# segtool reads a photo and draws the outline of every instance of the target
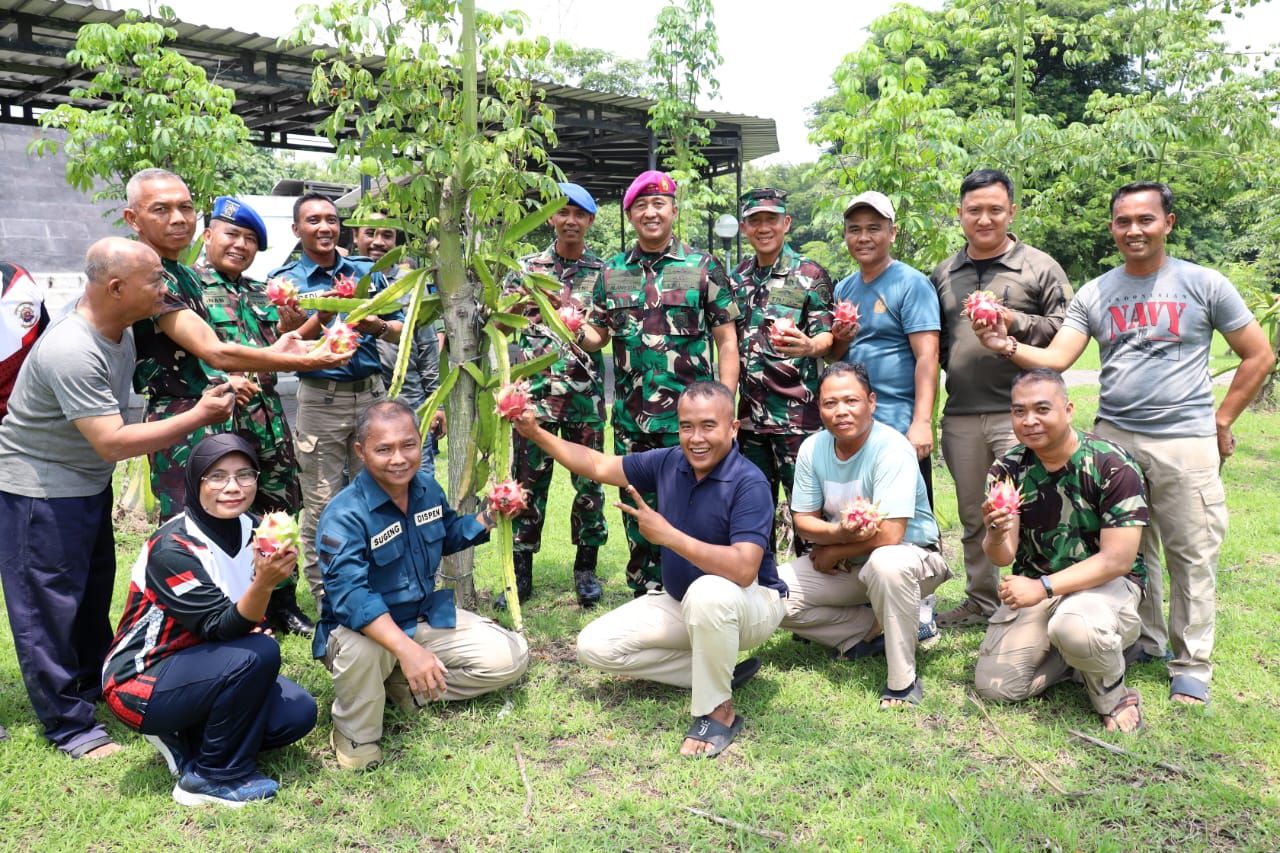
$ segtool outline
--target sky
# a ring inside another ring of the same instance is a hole
[[[816,159],[817,149],[808,142],[807,107],[829,93],[832,73],[844,56],[858,48],[866,40],[868,24],[893,6],[892,0],[873,0],[844,4],[823,0],[718,0],[716,21],[723,64],[719,70],[720,95],[715,101],[699,104],[702,108],[774,119],[777,125],[780,153],[760,162],[804,162]],[[647,55],[647,37],[658,12],[668,0],[631,0],[622,3],[605,0],[477,0],[482,9],[520,8],[530,19],[529,32],[586,46],[602,48],[624,57],[641,58]],[[289,32],[295,23],[290,0],[265,3],[260,0],[165,0],[183,21],[275,36]],[[1228,19],[1226,35],[1235,49],[1257,49],[1280,40],[1280,2],[1261,4],[1246,11],[1241,19]],[[114,7],[146,7],[144,0],[115,0]],[[943,0],[916,0],[916,5],[929,9],[940,8]]]

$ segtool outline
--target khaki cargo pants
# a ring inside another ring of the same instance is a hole
[[[976,689],[981,696],[998,701],[1020,701],[1040,693],[1055,683],[1071,678],[1073,670],[1081,676],[1094,709],[1101,714],[1110,713],[1125,695],[1124,676],[1125,668],[1124,649],[1137,639],[1140,627],[1138,608],[1143,593],[1135,583],[1123,577],[1093,588],[1050,598],[1034,606],[1015,610],[1003,605],[994,613],[981,646],[975,672]]]
[[[864,563],[850,571],[828,575],[815,570],[808,555],[778,567],[779,575],[791,590],[785,602],[787,613],[780,626],[805,638],[843,652],[864,639],[878,621],[883,628],[888,669],[887,686],[893,690],[906,690],[916,679],[915,652],[919,636],[919,602],[952,575],[941,553],[910,544],[877,547]]]

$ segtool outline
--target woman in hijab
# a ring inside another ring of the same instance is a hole
[[[103,695],[114,714],[159,749],[176,781],[172,797],[182,805],[213,803],[234,807],[274,797],[279,784],[256,770],[258,751],[285,746],[304,737],[316,723],[316,702],[301,686],[279,675],[280,653],[277,643],[261,626],[273,588],[294,570],[298,554],[291,547],[266,556],[250,546],[257,519],[248,513],[257,491],[258,461],[251,447],[234,433],[208,436],[192,449],[186,471],[186,509],[160,527],[146,544],[133,567],[126,606],[103,672]]]

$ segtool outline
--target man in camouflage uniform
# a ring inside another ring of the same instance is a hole
[[[555,363],[529,380],[537,418],[544,427],[568,441],[602,451],[604,438],[604,361],[599,352],[584,353],[576,347],[569,348],[543,325],[535,303],[528,301],[524,310],[532,325],[515,333],[516,360],[523,363],[553,351],[561,355]],[[564,306],[571,302],[584,312],[590,308],[604,262],[585,245],[585,234],[594,221],[597,205],[587,190],[576,184],[562,182],[559,186],[570,201],[549,220],[557,238],[545,251],[521,258],[522,270],[552,277],[563,286],[554,302]],[[515,520],[514,551],[517,591],[521,601],[532,595],[533,556],[539,549],[554,460],[517,432],[513,436],[514,466],[517,478],[529,493],[529,508]],[[574,568],[575,589],[580,606],[593,607],[603,594],[595,573],[599,549],[607,541],[603,487],[595,481],[574,474],[571,479],[575,492],[571,513],[571,539],[577,550]],[[507,279],[508,292],[520,289],[521,278],[515,274]]]
[[[1060,373],[1042,367],[1016,375],[1011,392],[1012,427],[1020,443],[989,469],[988,481],[1004,481],[1018,489],[1022,502],[1020,511],[988,499],[982,506],[984,526],[983,548],[994,566],[1013,565],[1013,573],[1002,578],[998,590],[1001,604],[992,615],[975,667],[976,691],[997,701],[1022,701],[1064,680],[1081,679],[1092,704],[1108,731],[1135,732],[1143,726],[1139,692],[1125,687],[1125,648],[1137,640],[1140,628],[1139,608],[1148,574],[1139,547],[1150,519],[1143,474],[1129,453],[1107,440],[1072,428],[1073,409]]]
[[[740,216],[745,234],[757,254],[745,260],[733,271],[734,299],[739,308],[738,326],[740,359],[739,442],[741,452],[767,475],[776,505],[781,485],[790,501],[798,449],[807,436],[823,428],[816,403],[820,361],[832,347],[833,286],[826,269],[795,252],[786,240],[792,218],[786,212],[786,191],[763,187],[744,194],[740,200]],[[773,342],[775,321],[789,320],[795,325],[780,332],[781,342]],[[803,542],[795,542],[792,549],[801,549]]]
[[[583,348],[598,351],[612,336],[615,374],[615,398],[612,415],[615,454],[619,456],[672,446],[679,444],[677,401],[681,392],[695,381],[717,379],[728,388],[737,388],[739,365],[735,322],[738,312],[723,264],[708,252],[700,252],[674,238],[674,223],[678,213],[675,182],[665,173],[650,170],[639,175],[624,194],[623,207],[637,234],[637,243],[628,251],[617,254],[605,266],[593,292],[593,315],[584,330]],[[660,550],[644,540],[633,517],[624,514],[623,521],[631,551],[626,578],[637,595],[661,588]],[[712,374],[713,351],[718,364],[718,377]],[[643,499],[652,506],[657,496],[646,494]]]
[[[238,372],[310,369],[344,363],[349,356],[337,356],[325,350],[313,353],[295,334],[282,335],[270,348],[257,348],[220,337],[211,324],[214,320],[204,298],[204,286],[198,273],[178,261],[194,235],[195,211],[188,189],[180,177],[161,169],[147,169],[136,174],[129,180],[124,218],[142,243],[158,252],[170,286],[163,309],[154,318],[133,324],[137,360],[133,381],[135,390],[146,397],[144,420],[151,423],[191,410],[209,385],[232,381],[239,408],[249,407],[258,385]],[[164,519],[183,510],[185,488],[183,481],[188,449],[208,432],[198,431],[190,441],[148,454],[152,486]],[[210,432],[227,432],[236,430],[235,416],[224,423],[206,429]]]

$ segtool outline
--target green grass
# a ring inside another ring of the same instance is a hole
[[[875,697],[886,676],[884,662],[831,663],[821,649],[779,634],[762,649],[762,673],[734,697],[749,723],[735,745],[716,761],[686,761],[675,756],[687,717],[687,694],[664,687],[602,676],[575,664],[574,634],[590,618],[573,604],[567,478],[558,472],[544,551],[536,566],[536,597],[526,605],[528,635],[535,659],[526,682],[501,694],[464,704],[434,707],[414,721],[391,714],[384,743],[390,763],[366,775],[338,771],[327,748],[330,681],[300,638],[284,638],[285,672],[315,693],[322,707],[319,727],[299,745],[264,757],[264,769],[284,783],[277,802],[236,812],[180,808],[169,799],[171,783],[155,751],[114,721],[108,727],[127,749],[104,763],[72,762],[42,743],[11,652],[0,653],[0,716],[12,735],[0,748],[0,847],[11,849],[534,849],[829,849],[1026,850],[1276,849],[1280,844],[1280,621],[1275,608],[1280,548],[1274,484],[1280,475],[1279,416],[1246,415],[1239,429],[1241,449],[1226,469],[1233,526],[1221,559],[1214,704],[1209,711],[1171,707],[1162,666],[1131,668],[1129,681],[1143,693],[1148,729],[1139,737],[1107,736],[1133,754],[1116,756],[1070,737],[1068,728],[1103,737],[1080,686],[1067,684],[1019,706],[986,705],[990,723],[968,698],[980,630],[952,633],[918,659],[927,697],[916,712],[881,713]],[[625,549],[617,512],[610,510],[611,537],[602,559],[608,607],[629,600],[622,578]],[[117,614],[140,537],[121,535]],[[477,551],[480,587],[498,587],[494,556],[487,546]],[[1092,389],[1073,389],[1081,424],[1090,423],[1097,398]],[[789,840],[781,841],[693,816],[689,806]],[[936,469],[939,509],[954,518],[951,486],[942,467]],[[527,819],[516,747],[524,759],[533,802]],[[941,589],[944,607],[962,597],[961,580]],[[954,523],[946,536],[951,565],[958,567]],[[1155,767],[1158,760],[1185,768],[1186,776]],[[0,648],[12,648],[6,627],[0,629]]]

